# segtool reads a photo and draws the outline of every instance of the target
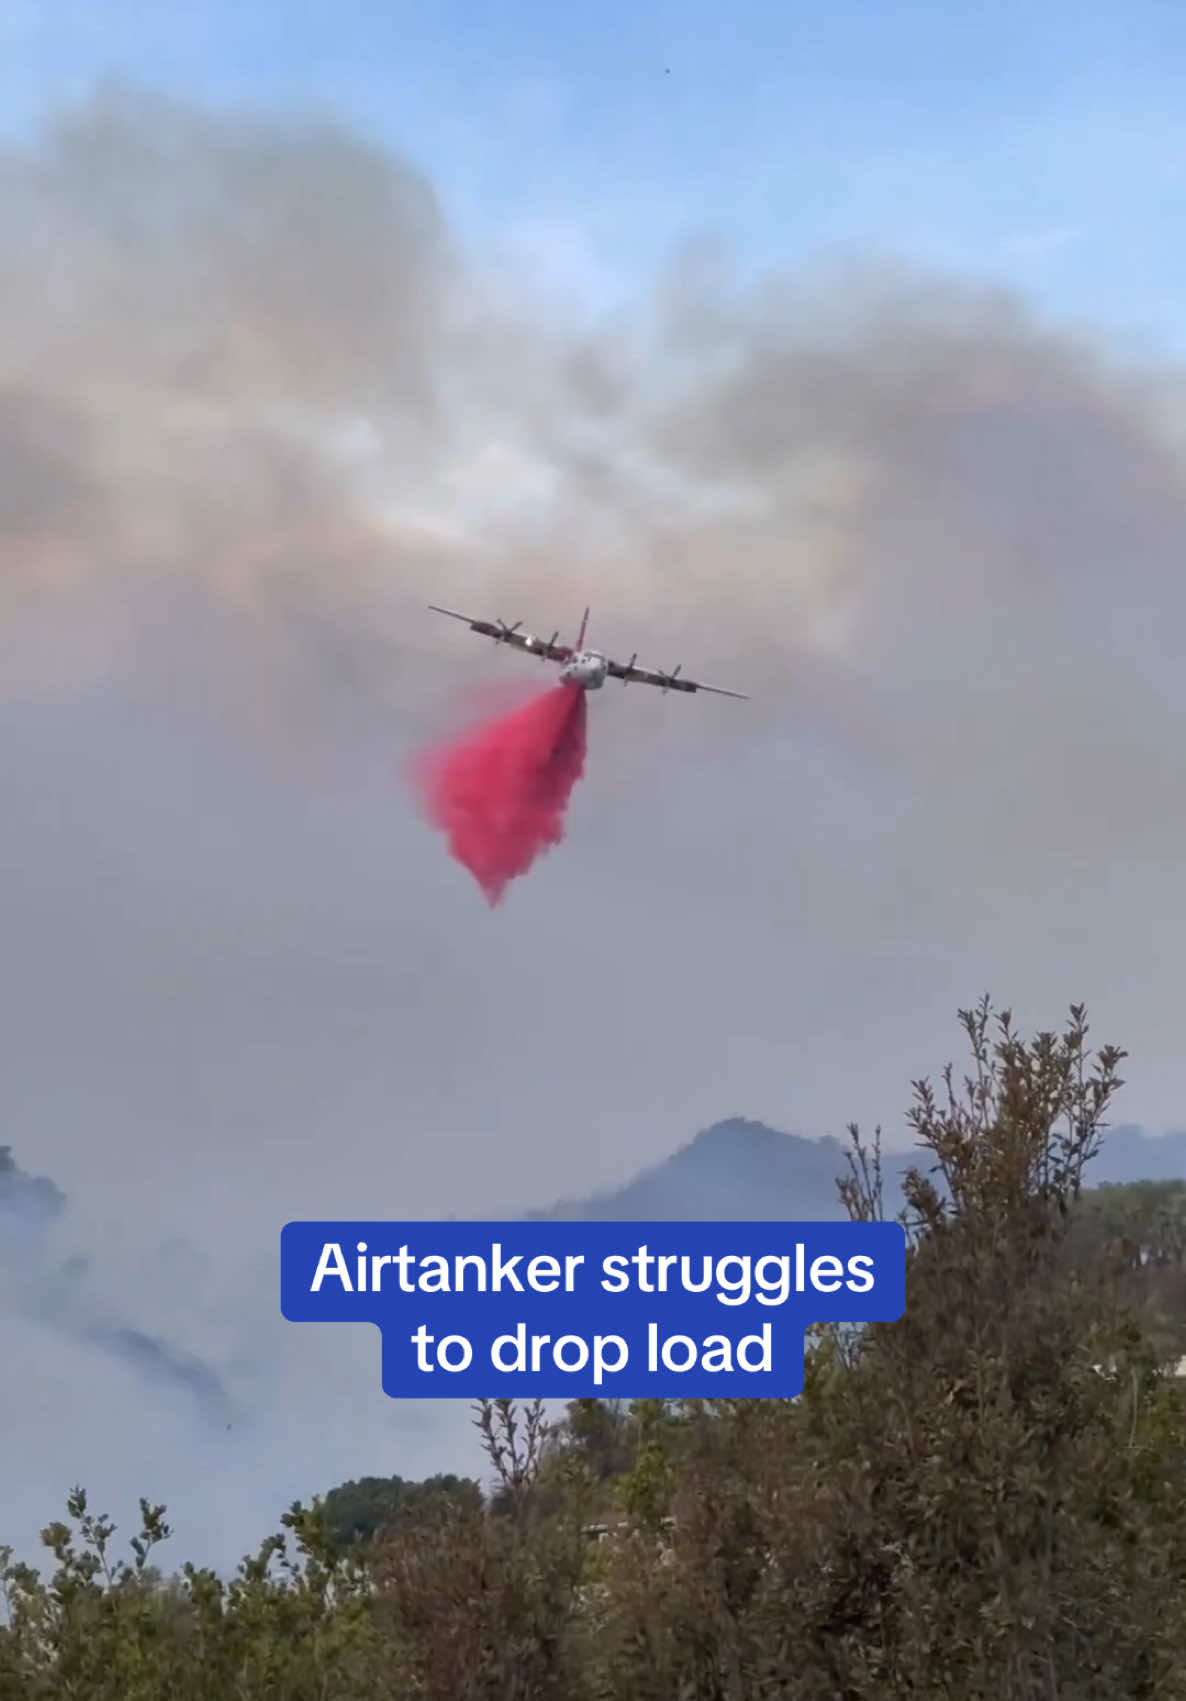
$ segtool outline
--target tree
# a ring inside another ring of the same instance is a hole
[[[1182,1661],[1183,1411],[1108,1264],[1085,1271],[1067,1254],[1068,1227],[1118,1083],[1119,1051],[1088,1054],[1086,1017],[1076,1007],[1062,1036],[1043,1033],[1027,1044],[985,1002],[960,1016],[971,1047],[971,1068],[959,1086],[948,1069],[941,1098],[926,1080],[916,1081],[910,1121],[928,1163],[911,1171],[904,1186],[910,1243],[905,1318],[850,1334],[823,1330],[800,1402],[737,1402],[685,1410],[670,1507],[676,1526],[660,1588],[643,1597],[637,1544],[626,1543],[604,1612],[602,1643],[613,1695],[689,1694],[716,1701],[793,1695],[800,1701],[897,1695],[1013,1701],[1072,1695],[1078,1700],[1175,1694],[1186,1679]],[[852,1166],[841,1193],[854,1219],[879,1216],[879,1134],[870,1149],[852,1129]]]
[[[479,1401],[475,1420],[495,1475],[496,1489],[487,1507],[455,1499],[420,1508],[413,1525],[394,1531],[376,1562],[375,1575],[382,1618],[393,1641],[400,1646],[411,1694],[429,1701],[580,1701],[584,1677],[575,1627],[580,1615],[591,1476],[578,1460],[561,1460],[544,1486],[547,1431],[539,1401],[521,1411],[512,1400]]]
[[[1170,1363],[1186,1355],[1186,1181],[1143,1181],[1127,1184],[1111,1184],[1083,1194],[1069,1241],[1074,1255],[1084,1267],[1105,1259],[1121,1270],[1120,1281],[1129,1303],[1139,1312],[1159,1357]]]
[[[328,1492],[321,1504],[327,1530],[332,1541],[343,1548],[371,1542],[401,1515],[446,1500],[480,1503],[481,1491],[476,1481],[445,1473],[419,1481],[408,1481],[398,1476],[382,1478],[370,1476],[341,1484]]]

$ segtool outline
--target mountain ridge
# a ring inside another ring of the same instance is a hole
[[[847,1172],[847,1146],[831,1135],[813,1138],[776,1129],[766,1123],[735,1115],[709,1125],[668,1156],[621,1184],[580,1199],[565,1198],[526,1213],[526,1220],[582,1221],[761,1220],[839,1220],[845,1217],[837,1183]],[[1107,1131],[1101,1150],[1086,1172],[1087,1186],[1124,1182],[1186,1179],[1186,1131],[1153,1136],[1130,1124]],[[902,1203],[902,1186],[909,1168],[929,1168],[925,1152],[916,1146],[881,1153],[885,1214],[895,1216]]]

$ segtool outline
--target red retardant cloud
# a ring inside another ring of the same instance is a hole
[[[587,703],[583,688],[565,684],[547,691],[511,712],[480,725],[456,741],[419,758],[414,775],[429,821],[447,837],[450,854],[474,877],[492,907],[500,902],[510,881],[527,873],[539,856],[563,840],[567,805],[586,762]]]

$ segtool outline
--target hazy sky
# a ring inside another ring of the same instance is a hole
[[[100,1350],[71,1345],[12,1278],[0,1338],[10,1368],[0,1454],[23,1465],[12,1536],[24,1540],[79,1477],[120,1518],[142,1492],[175,1508],[181,1550],[232,1554],[264,1535],[287,1500],[356,1473],[475,1467],[462,1413],[398,1411],[379,1393],[377,1337],[286,1326],[278,1317],[277,1234],[288,1216],[471,1213],[609,1186],[734,1112],[814,1135],[880,1119],[898,1140],[911,1077],[940,1067],[958,1044],[953,1012],[987,989],[1034,1025],[1086,999],[1098,1034],[1133,1051],[1123,1116],[1159,1129],[1184,1121],[1180,1057],[1186,527],[1178,291],[1186,151],[1176,83],[1186,19],[1170,5],[969,9],[908,5],[602,7],[333,5],[167,8],[27,2],[0,17],[0,468],[5,1136],[26,1169],[51,1175],[71,1198],[31,1288],[73,1252],[92,1252],[85,1305],[201,1356],[237,1403],[233,1427],[212,1432]],[[412,809],[402,778],[409,753],[527,668],[424,612],[428,598],[552,630],[594,603],[594,640],[754,692],[753,704],[608,690],[591,704],[591,759],[565,844],[492,914]]]

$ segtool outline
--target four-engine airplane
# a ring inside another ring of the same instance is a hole
[[[451,609],[429,605],[431,610],[464,622],[475,632],[496,642],[508,644],[540,659],[560,664],[562,682],[578,685],[586,691],[600,689],[609,677],[625,683],[635,682],[656,686],[665,693],[670,690],[692,693],[702,691],[748,701],[745,694],[681,677],[681,663],[669,673],[636,667],[637,653],[626,665],[609,659],[601,651],[584,646],[590,610],[586,608],[576,643],[571,646],[557,642],[559,631],[546,641],[521,630],[521,621],[509,626],[502,620],[488,621],[474,618]]]

